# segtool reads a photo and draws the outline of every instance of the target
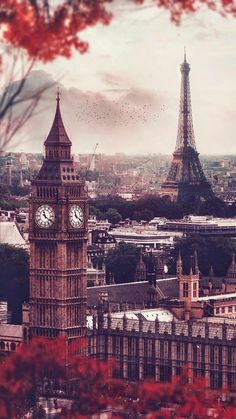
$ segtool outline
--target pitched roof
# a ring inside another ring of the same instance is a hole
[[[60,109],[59,101],[59,97],[57,97],[57,102],[56,111],[53,123],[50,131],[46,140],[45,141],[44,145],[57,144],[55,143],[71,145],[71,142],[66,132],[62,119]]]
[[[107,285],[101,286],[91,287],[87,289],[88,302],[88,306],[91,307],[97,305],[99,297],[102,293],[107,293],[109,302],[115,302],[120,303],[124,302],[141,304],[149,301],[149,294],[150,286],[148,281],[141,281],[139,282],[132,282],[128,283]],[[174,278],[166,278],[157,280],[157,286],[156,288],[159,298],[178,298],[178,281],[176,277]]]
[[[0,324],[0,334],[1,338],[17,338],[21,340],[23,335],[23,330],[22,325],[3,324]]]
[[[17,246],[24,246],[27,244],[26,243],[19,230],[15,222],[13,221],[1,221],[0,224],[0,244],[7,244]]]

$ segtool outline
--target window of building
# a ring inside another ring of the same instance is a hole
[[[232,313],[232,306],[229,306],[228,309],[228,313]]]
[[[12,351],[15,351],[16,349],[16,345],[13,341],[10,346]]]
[[[221,313],[224,314],[225,312],[225,307],[222,307],[221,309]]]
[[[155,340],[147,338],[145,338],[144,341],[144,357],[146,357],[150,358],[155,356]]]
[[[176,347],[176,354],[178,361],[180,358],[180,344],[181,343],[177,342]]]
[[[232,349],[233,348],[229,347],[227,349],[228,354],[227,352],[227,362],[230,366],[232,363]]]
[[[218,314],[220,313],[220,308],[218,307],[216,307],[215,313]]]
[[[188,288],[189,290],[188,284],[189,283],[185,282],[183,284],[183,297],[188,297]]]
[[[119,353],[119,337],[117,336],[112,336],[112,352],[115,356],[116,355]]]
[[[184,347],[184,359],[187,360],[188,360],[188,344],[189,343],[185,342]]]
[[[193,298],[197,298],[197,284],[195,281],[193,284]]]

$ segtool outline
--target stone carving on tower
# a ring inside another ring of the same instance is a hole
[[[45,155],[42,166],[36,178],[32,183],[29,212],[30,267],[30,336],[40,336],[51,337],[64,336],[71,342],[80,336],[86,336],[86,305],[87,301],[86,286],[87,240],[88,200],[84,179],[77,173],[71,153],[71,142],[64,128],[60,110],[60,98],[58,92],[55,117],[50,131],[45,143]]]
[[[196,148],[192,117],[191,105],[190,88],[189,78],[190,66],[186,59],[186,52],[184,55],[184,61],[181,65],[181,84],[180,103],[177,141],[170,169],[166,181],[162,184],[160,194],[162,196],[169,196],[172,201],[176,201],[180,203],[197,202],[215,198],[210,185],[204,174],[199,158],[199,154]]]

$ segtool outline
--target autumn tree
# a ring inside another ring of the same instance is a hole
[[[62,392],[64,400],[72,401],[67,406],[58,408],[55,417],[59,419],[84,418],[89,418],[104,411],[110,411],[111,417],[130,418],[153,418],[157,419],[170,418],[206,418],[211,416],[217,419],[227,419],[235,417],[236,409],[234,405],[222,402],[222,394],[220,390],[212,392],[207,388],[203,379],[195,379],[189,375],[188,370],[184,369],[181,375],[174,377],[170,383],[157,383],[153,381],[145,380],[139,383],[127,383],[123,380],[113,379],[112,373],[116,367],[116,363],[112,362],[110,364],[81,355],[71,354],[65,340],[61,338],[53,339],[35,338],[27,345],[23,345],[13,354],[5,360],[0,369],[0,418],[5,419],[13,419],[27,417],[45,417],[39,398],[45,395],[46,385],[50,382],[51,386],[47,396],[53,399],[58,388]]]
[[[126,388],[125,383],[118,380],[114,381],[111,376],[110,372],[113,368],[112,363],[108,364],[85,356],[76,354],[83,344],[83,341],[68,347],[66,340],[62,338],[52,339],[40,338],[36,338],[31,340],[29,344],[23,345],[13,354],[5,360],[0,369],[0,417],[3,419],[10,419],[21,418],[30,413],[35,417],[34,413],[38,411],[39,399],[40,396],[50,396],[53,398],[57,394],[56,390],[60,389],[64,397],[74,401],[71,408],[64,410],[64,414],[57,416],[72,418],[72,412],[77,417],[88,417],[105,409],[109,406],[115,406],[118,399],[122,397]]]
[[[50,86],[44,85],[35,92],[30,92],[25,89],[28,77],[36,61],[48,62],[60,56],[70,58],[73,48],[82,53],[86,52],[88,48],[87,42],[80,39],[79,34],[83,30],[100,22],[105,24],[109,23],[110,15],[105,9],[104,2],[87,0],[79,1],[72,1],[52,2],[45,0],[2,0],[0,4],[0,72],[1,76],[0,107],[0,150],[4,149],[18,130],[24,125],[33,114],[43,93]]]

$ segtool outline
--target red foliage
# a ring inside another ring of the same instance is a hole
[[[0,26],[3,25],[2,40],[16,48],[20,48],[26,51],[29,56],[46,62],[52,60],[58,56],[71,57],[72,49],[74,48],[81,53],[87,52],[88,44],[80,39],[78,34],[83,30],[100,22],[104,24],[108,24],[111,18],[111,14],[107,12],[104,6],[105,0],[85,0],[74,2],[62,1],[61,5],[49,11],[46,7],[47,2],[43,2],[28,0],[1,0],[0,9]]]
[[[88,418],[95,414],[110,408],[114,413],[114,417],[118,418],[139,417],[155,419],[165,419],[175,417],[176,419],[187,418],[204,419],[211,416],[217,419],[230,419],[236,416],[236,406],[223,403],[219,393],[211,392],[207,389],[203,380],[195,380],[194,383],[189,383],[189,378],[186,370],[181,376],[174,377],[171,383],[157,383],[153,381],[145,381],[138,384],[128,384],[124,381],[111,378],[111,372],[116,367],[115,363],[106,363],[80,355],[70,355],[63,339],[49,340],[41,338],[32,340],[28,345],[22,346],[16,353],[5,359],[0,370],[0,418],[5,419],[23,418],[30,411],[36,408],[39,395],[45,393],[45,382],[54,384],[48,391],[48,395],[55,398],[55,388],[64,390],[63,398],[69,397],[73,399],[73,406],[58,410],[57,418]]]
[[[70,57],[74,48],[81,53],[87,52],[88,47],[88,43],[80,39],[79,34],[88,27],[95,25],[98,23],[108,24],[113,16],[107,10],[106,5],[114,0],[61,0],[61,2],[57,7],[53,7],[49,0],[1,0],[0,5],[0,40],[9,45],[24,50],[30,58],[35,58],[44,62],[52,60],[59,56]],[[204,5],[212,10],[216,11],[225,16],[228,15],[236,16],[236,4],[234,0],[153,0],[157,7],[166,9],[170,12],[171,20],[177,24],[179,24],[183,15],[187,14],[194,13]],[[126,0],[132,1],[138,5],[144,3],[146,0]]]
[[[43,381],[44,377],[50,378],[59,382],[63,381],[66,377],[65,362],[65,341],[61,339],[55,340],[47,340],[40,338],[31,341],[30,345],[24,345],[13,355],[5,360],[0,370],[0,418],[7,418],[22,417],[31,405],[35,405],[37,386]]]
[[[153,0],[157,7],[164,8],[170,11],[171,20],[177,24],[180,24],[182,17],[187,14],[191,14],[196,12],[203,6],[205,6],[211,10],[219,13],[223,16],[230,15],[236,17],[236,5],[235,0]],[[142,4],[146,0],[133,0],[138,4]]]
[[[208,417],[213,417],[217,419],[227,419],[235,417],[236,413],[236,409],[233,405],[229,405],[222,402],[222,394],[211,391],[207,388],[204,379],[194,379],[193,383],[189,383],[189,375],[186,369],[181,376],[173,377],[172,382],[170,383],[158,383],[151,381],[144,382],[140,387],[139,392],[139,402],[138,410],[149,418],[156,419],[168,419],[173,417],[177,419],[190,418],[204,419]]]

